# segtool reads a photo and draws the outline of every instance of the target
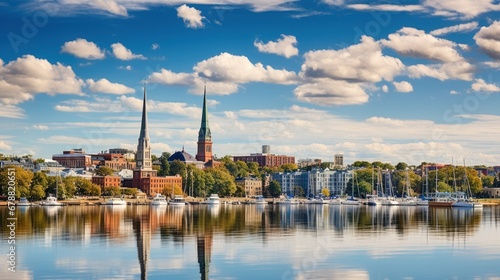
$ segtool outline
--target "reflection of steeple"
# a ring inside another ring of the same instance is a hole
[[[140,135],[138,141],[137,151],[136,156],[136,168],[142,170],[152,170],[151,155],[151,148],[149,135],[148,131],[147,114],[147,101],[146,88],[144,87],[143,105],[142,114],[141,126]]]
[[[201,278],[202,280],[209,279],[209,270],[211,259],[211,255],[213,239],[213,236],[211,232],[206,232],[206,233],[197,237],[197,247],[198,261],[200,269]]]
[[[134,219],[133,224],[133,228],[135,231],[138,253],[138,257],[140,265],[141,275],[141,280],[147,279],[147,268],[149,257],[150,250],[151,232],[149,218],[148,216],[141,216],[139,213]]]

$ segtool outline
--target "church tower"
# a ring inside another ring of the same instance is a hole
[[[136,157],[136,169],[145,170],[152,170],[151,151],[151,145],[147,125],[147,104],[146,88],[144,88],[144,94],[142,116],[141,128],[139,137],[138,141]]]
[[[156,170],[152,169],[151,150],[151,145],[148,131],[147,114],[147,101],[146,88],[144,87],[143,107],[142,112],[142,117],[140,134],[138,140],[137,150],[136,155],[136,167],[133,173],[133,186],[142,190],[142,178],[152,177],[156,177]]]
[[[196,157],[197,161],[207,162],[213,159],[212,152],[212,145],[211,132],[209,127],[207,111],[206,96],[206,85],[204,89],[203,109],[202,113],[201,126],[199,132],[198,141],[197,143],[198,147]]]

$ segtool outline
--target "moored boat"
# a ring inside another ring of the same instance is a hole
[[[48,196],[46,200],[40,202],[39,205],[42,206],[63,206],[64,204],[62,203],[57,201],[57,198],[51,195]]]
[[[19,206],[28,206],[32,205],[32,203],[28,201],[28,199],[24,197],[22,197],[16,205]]]
[[[186,203],[185,198],[181,195],[175,195],[173,199],[168,202],[169,205],[174,206],[182,206],[186,205]]]
[[[107,201],[102,204],[103,205],[119,206],[122,205],[122,206],[127,204],[127,202],[122,198],[109,198]]]
[[[156,194],[155,198],[154,196],[150,204],[156,206],[164,205],[168,205],[168,203],[165,196],[161,194]]]
[[[215,205],[220,205],[220,199],[218,195],[219,194],[211,194],[206,200],[202,202],[202,204]]]

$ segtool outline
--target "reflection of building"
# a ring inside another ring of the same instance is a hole
[[[202,280],[209,279],[209,270],[211,259],[213,236],[211,232],[207,232],[202,235],[197,237],[197,249],[198,261],[200,270],[201,278]]]
[[[140,135],[138,141],[136,157],[136,167],[133,173],[133,186],[150,196],[154,196],[155,194],[160,193],[166,187],[173,187],[173,185],[182,185],[182,177],[178,176],[157,177],[157,170],[152,169],[151,150],[151,144],[148,131],[147,114],[147,106],[146,89],[144,89],[144,94],[142,115]]]
[[[257,177],[248,176],[243,178],[237,178],[235,181],[237,186],[238,185],[242,187],[242,188],[245,192],[246,197],[253,197],[258,195],[262,195],[262,181],[261,179]]]
[[[250,162],[255,162],[259,164],[259,166],[278,167],[284,164],[295,164],[295,157],[291,156],[270,154],[270,145],[263,145],[262,149],[263,153],[259,153],[251,154],[248,156],[234,156],[232,161],[242,161],[247,163]]]

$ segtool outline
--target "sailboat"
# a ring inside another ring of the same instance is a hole
[[[464,180],[466,184],[466,191],[459,196],[456,202],[455,202],[450,206],[454,207],[475,208],[482,208],[483,206],[482,204],[478,202],[473,200],[469,181],[468,180],[467,171],[466,173],[465,158],[464,160]]]
[[[435,192],[429,199],[428,206],[431,207],[449,207],[455,202],[452,198],[450,193],[446,192],[439,192],[438,189],[438,168],[436,164],[435,171],[436,171]]]
[[[376,206],[379,205],[378,193],[379,185],[380,180],[379,179],[378,172],[377,175],[377,186],[375,192],[377,193],[375,194],[366,195],[366,205],[372,206]],[[372,191],[373,193],[374,185],[374,167],[372,167]]]
[[[355,185],[357,186],[356,176],[354,175],[356,174],[354,171],[353,176],[353,181],[351,187],[351,197],[350,197],[340,203],[343,205],[360,205],[360,201],[354,197],[354,189]],[[358,196],[359,194],[359,186],[358,188]]]
[[[57,201],[58,187],[58,174],[56,177],[56,191],[55,196],[52,196],[51,194],[47,197],[45,201],[41,201],[39,204],[39,205],[44,206],[60,206],[65,205],[62,203]]]
[[[409,178],[408,169],[406,169],[405,178],[405,188],[404,192],[406,193],[406,197],[403,197],[399,203],[400,205],[405,206],[413,206],[417,205],[415,198],[410,196],[410,192],[411,186]]]
[[[389,190],[389,194],[381,199],[380,200],[381,205],[388,206],[392,206],[399,205],[399,202],[395,200],[395,199],[392,192],[393,192],[392,181],[391,183],[390,175],[391,177],[390,173],[386,173],[388,184]]]

